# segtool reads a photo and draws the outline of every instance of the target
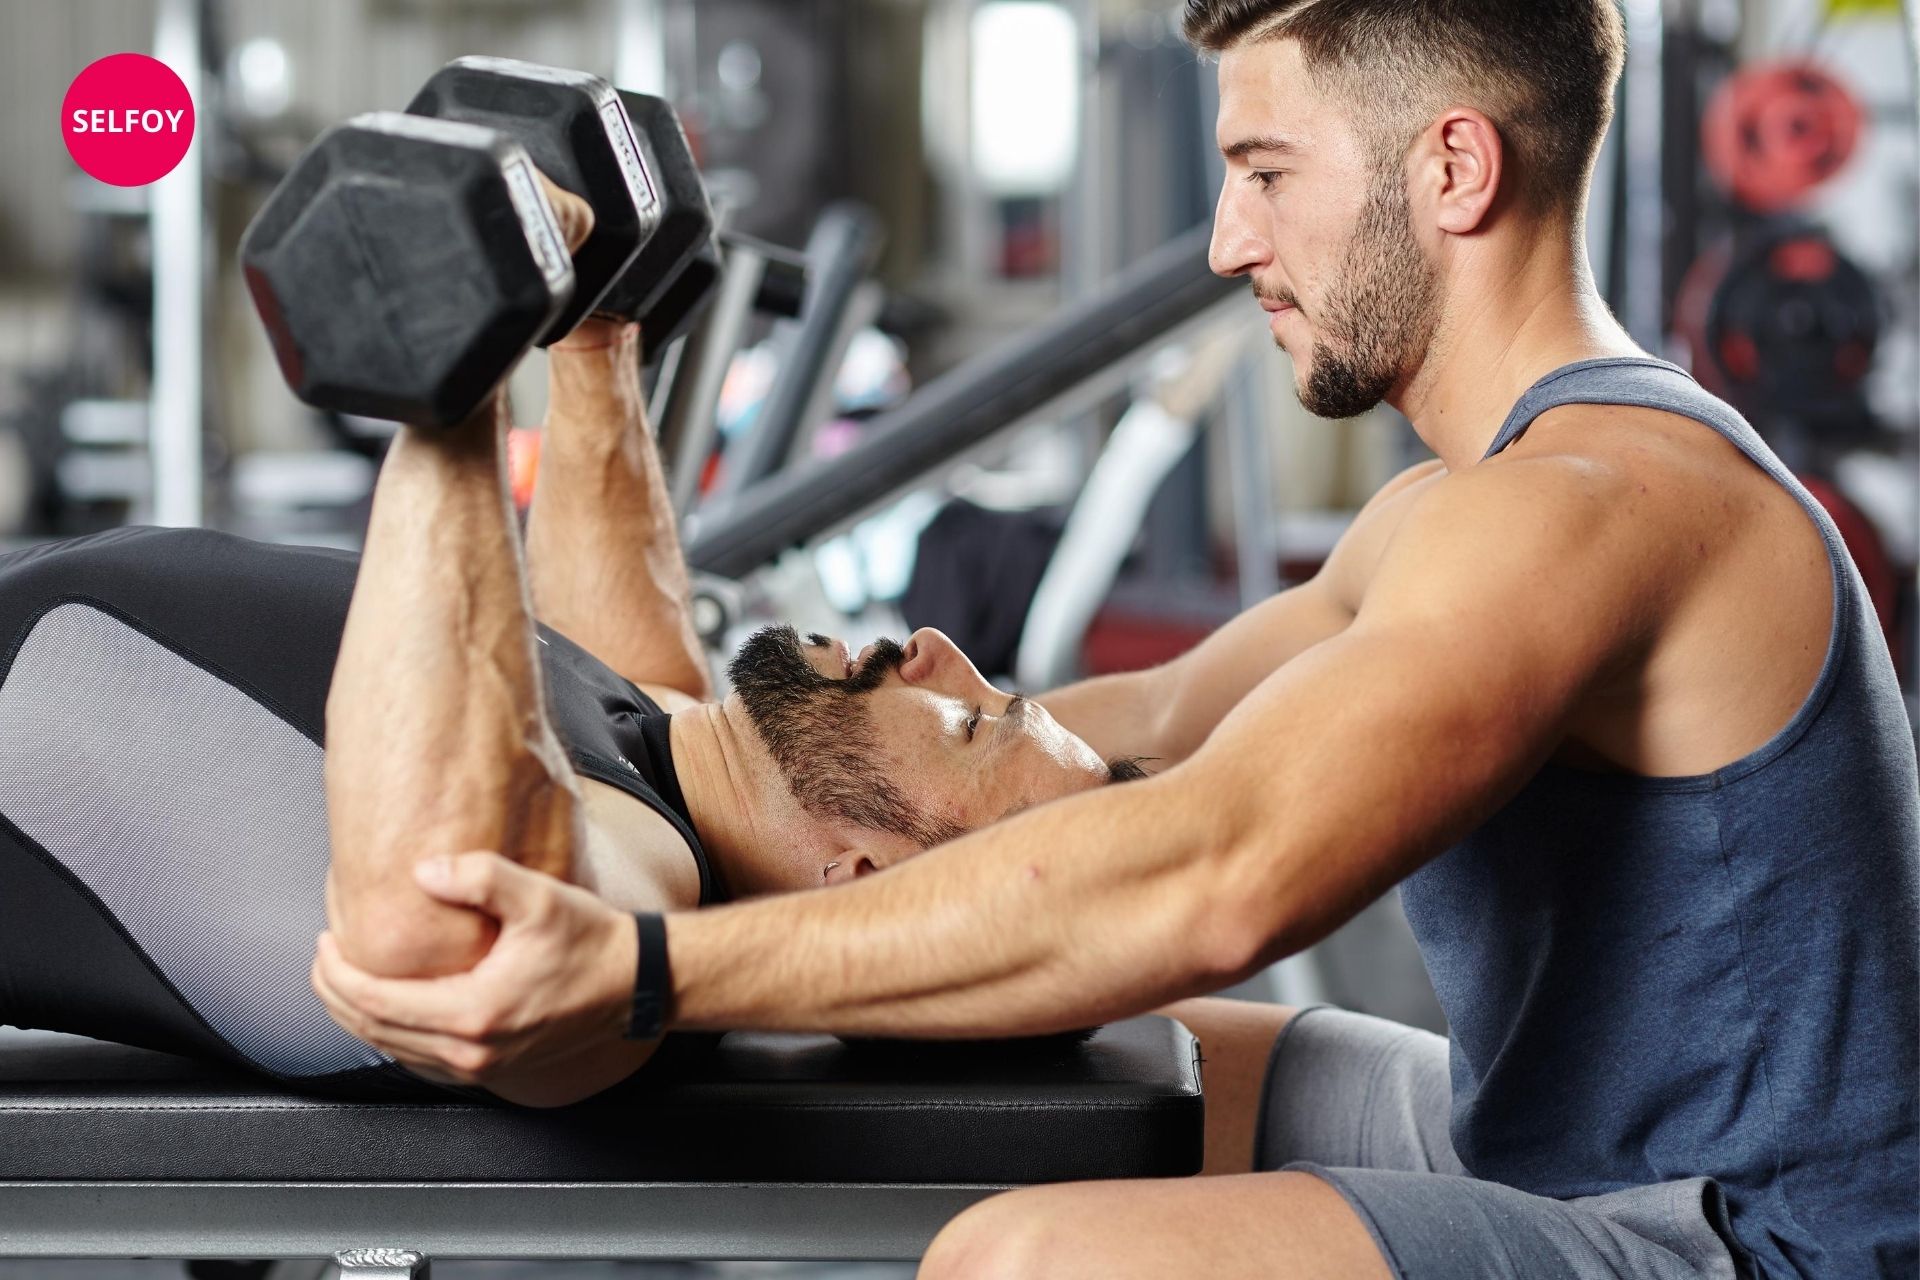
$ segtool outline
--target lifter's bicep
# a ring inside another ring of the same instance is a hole
[[[573,866],[571,880],[622,912],[691,910],[700,904],[699,872],[682,835],[646,803],[619,788],[584,775],[579,777],[584,813],[584,836]]]

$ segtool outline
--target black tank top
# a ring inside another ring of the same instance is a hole
[[[365,1099],[487,1093],[421,1081],[334,1022],[308,983],[314,937],[327,927],[323,884],[331,853],[324,799],[324,712],[359,560],[335,549],[272,546],[211,532],[129,528],[0,555],[0,1023],[57,1030],[235,1063],[314,1091]],[[701,846],[672,766],[668,717],[638,689],[564,637],[546,631],[540,649],[553,723],[576,768],[645,803],[679,831],[700,873],[703,903],[724,892]],[[711,1040],[671,1036],[648,1070],[698,1063]]]
[[[642,801],[673,825],[685,841],[697,865],[700,879],[700,906],[712,905],[726,894],[697,835],[673,763],[670,745],[671,717],[636,686],[559,632],[540,627],[541,655],[552,722],[578,773],[615,787]]]
[[[337,549],[267,544],[211,531],[130,527],[0,555],[0,666],[40,615],[66,601],[86,602],[110,613],[236,687],[318,745],[324,746],[325,705],[360,557]],[[725,890],[700,842],[672,763],[669,716],[637,687],[564,635],[542,626],[540,652],[552,724],[578,772],[623,791],[663,816],[682,836],[699,871],[702,907],[724,898]]]

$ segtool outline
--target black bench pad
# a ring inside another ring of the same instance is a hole
[[[1180,1176],[1198,1172],[1202,1159],[1203,1109],[1195,1041],[1184,1027],[1163,1017],[1142,1017],[1105,1027],[1083,1045],[991,1054],[936,1045],[876,1053],[829,1037],[733,1033],[698,1068],[635,1079],[571,1108],[533,1110],[465,1102],[347,1103],[291,1094],[262,1078],[159,1053],[44,1033],[0,1033],[0,1181],[526,1181],[1020,1184],[1098,1178]]]

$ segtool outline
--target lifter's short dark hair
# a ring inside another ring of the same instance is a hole
[[[1183,34],[1194,47],[1216,54],[1243,44],[1282,39],[1298,41],[1307,66],[1331,89],[1356,105],[1355,118],[1366,122],[1383,161],[1402,159],[1413,139],[1444,108],[1465,105],[1484,111],[1499,129],[1521,191],[1533,208],[1582,211],[1593,164],[1613,114],[1614,94],[1625,57],[1624,27],[1615,0],[1187,0]]]

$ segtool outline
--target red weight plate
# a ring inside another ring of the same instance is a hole
[[[1743,382],[1754,380],[1760,372],[1760,362],[1758,349],[1753,339],[1749,335],[1740,332],[1730,332],[1721,339],[1719,353],[1721,366],[1730,377]]]
[[[1816,283],[1830,279],[1834,275],[1837,265],[1835,253],[1830,243],[1817,235],[1783,242],[1774,248],[1769,256],[1772,275],[1782,280],[1805,283]]]
[[[1843,167],[1857,146],[1864,119],[1860,106],[1841,82],[1811,62],[1785,61],[1750,65],[1725,79],[1711,99],[1702,121],[1703,154],[1711,174],[1739,203],[1757,212],[1776,212],[1801,203],[1813,190]]]

